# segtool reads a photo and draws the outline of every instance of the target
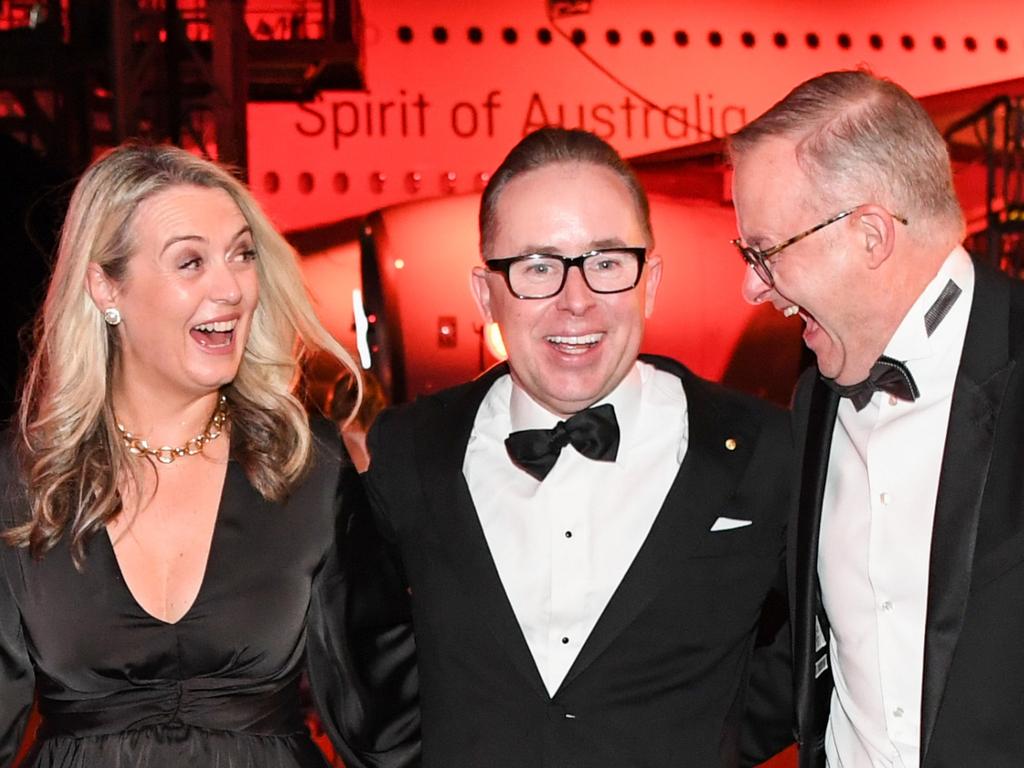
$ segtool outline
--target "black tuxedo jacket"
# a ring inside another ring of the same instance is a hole
[[[974,297],[955,387],[941,470],[932,536],[927,609],[921,720],[921,768],[1018,768],[1024,764],[1024,367],[1016,367],[1024,352],[1024,284],[976,263]],[[829,649],[815,650],[815,617],[829,640],[828,622],[821,605],[817,572],[819,526],[830,448],[839,400],[812,368],[798,383],[794,412],[796,441],[803,448],[798,515],[788,537],[789,589],[794,648],[796,714],[801,768],[824,767],[823,742],[832,689],[831,669],[815,678],[815,664]]]
[[[417,658],[423,765],[432,768],[627,768],[737,766],[747,672],[766,598],[781,574],[792,465],[790,426],[784,413],[753,398],[724,390],[665,358],[643,359],[682,378],[688,402],[690,439],[685,459],[648,536],[555,696],[546,690],[495,567],[461,468],[478,408],[492,383],[508,369],[500,365],[477,380],[381,414],[369,437],[372,465],[365,479],[375,511],[375,525],[411,606]],[[364,664],[368,705],[383,727],[389,705],[375,706],[373,684],[401,695],[408,692],[408,675],[397,684],[391,671],[405,664],[401,610],[381,609],[389,600],[375,598],[359,620],[349,621],[350,647],[365,662],[375,655],[385,662]],[[719,516],[751,520],[751,526],[716,532],[709,531]],[[378,547],[358,545],[352,559],[379,565]],[[378,587],[360,590],[351,576],[351,593],[359,600]]]

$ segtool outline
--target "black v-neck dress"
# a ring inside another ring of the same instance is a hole
[[[122,577],[108,535],[96,535],[89,544],[83,573],[74,568],[66,541],[38,561],[22,550],[0,545],[0,767],[11,764],[35,690],[43,725],[26,766],[36,768],[109,768],[183,766],[190,768],[322,768],[327,764],[307,734],[299,702],[299,679],[305,664],[307,625],[332,618],[317,615],[315,594],[319,572],[333,545],[348,464],[332,426],[318,423],[316,461],[310,473],[284,504],[268,503],[253,489],[236,461],[229,462],[205,574],[195,602],[181,620],[172,624],[156,619],[139,606]],[[25,516],[25,501],[14,473],[9,445],[0,466],[0,520],[5,528]]]

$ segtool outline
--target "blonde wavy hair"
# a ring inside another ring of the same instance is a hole
[[[191,186],[223,190],[231,196],[251,228],[257,254],[259,298],[237,377],[221,391],[227,399],[231,428],[231,452],[261,496],[281,501],[302,477],[311,460],[312,439],[305,410],[293,392],[305,357],[316,349],[328,351],[358,377],[358,366],[318,320],[303,285],[294,250],[276,231],[244,185],[222,167],[175,147],[128,142],[106,154],[87,169],[75,188],[64,224],[49,288],[35,328],[35,346],[18,406],[16,451],[29,503],[27,516],[3,535],[9,544],[29,548],[32,555],[40,558],[67,534],[76,564],[82,566],[87,542],[122,510],[124,483],[138,485],[143,465],[128,453],[118,433],[111,398],[111,375],[118,350],[116,329],[107,326],[87,291],[87,269],[96,262],[114,282],[123,279],[134,250],[133,217],[141,202],[173,187]]]

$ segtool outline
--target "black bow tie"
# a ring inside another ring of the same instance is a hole
[[[619,430],[613,406],[609,403],[578,412],[565,421],[560,421],[551,429],[539,429],[515,431],[504,441],[509,456],[514,463],[538,480],[543,480],[554,466],[562,449],[571,443],[575,449],[585,457],[599,461],[615,461],[619,442]]]
[[[832,380],[825,378],[826,384],[843,397],[849,398],[857,411],[862,410],[868,403],[875,391],[884,391],[902,400],[913,402],[921,395],[911,374],[904,363],[883,355],[871,369],[868,378],[859,383],[845,386],[836,383]]]

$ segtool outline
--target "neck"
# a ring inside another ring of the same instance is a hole
[[[866,377],[872,365],[884,352],[890,341],[914,304],[936,276],[948,253],[937,249],[927,252],[905,253],[892,260],[893,266],[889,273],[876,275],[874,279],[875,288],[868,295],[875,296],[875,301],[864,316],[864,338],[871,340],[865,345],[863,356],[867,363],[867,368],[862,378]]]
[[[216,408],[220,394],[215,391],[192,397],[169,398],[135,390],[128,387],[115,387],[112,396],[113,407],[116,420],[135,436],[145,439],[153,446],[168,445],[175,446],[183,444],[205,430]]]

